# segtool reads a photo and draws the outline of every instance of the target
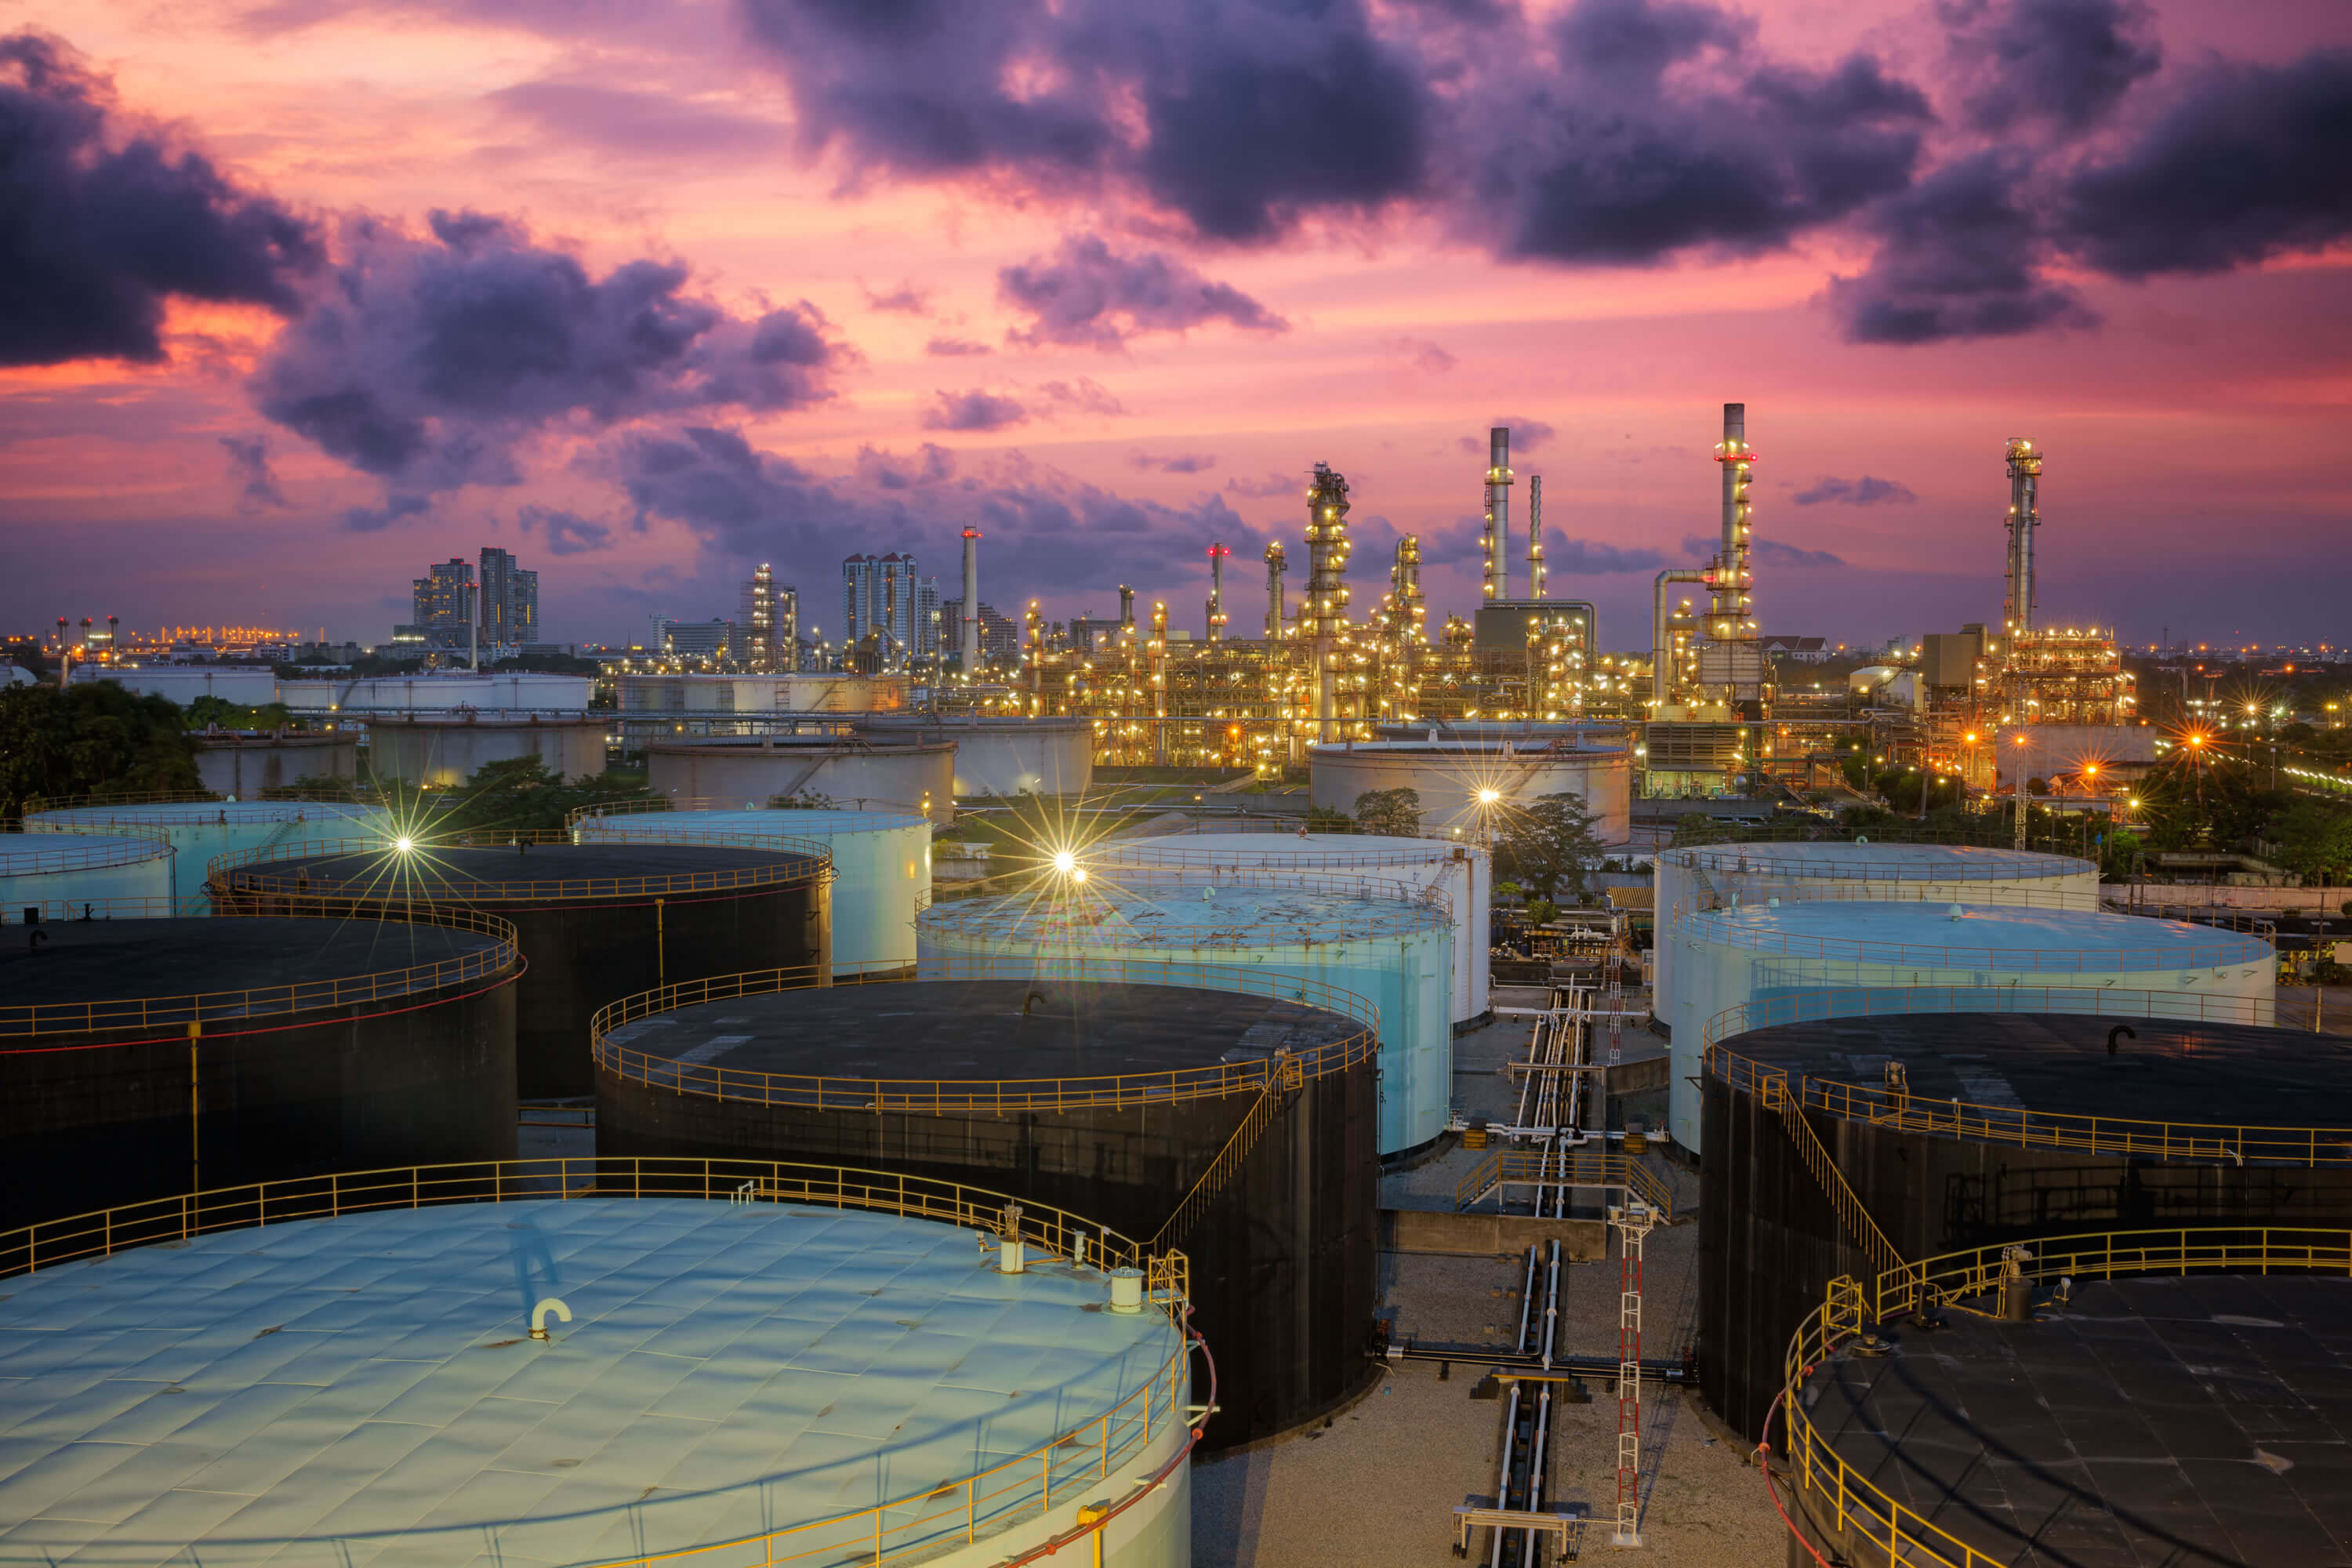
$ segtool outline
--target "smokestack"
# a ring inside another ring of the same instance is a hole
[[[976,529],[967,527],[962,531],[963,618],[961,653],[966,680],[975,679],[980,667],[981,625],[979,615],[979,575],[977,546],[982,535]]]
[[[1530,599],[1540,600],[1546,597],[1546,572],[1543,561],[1541,508],[1541,479],[1538,475],[1531,477],[1528,514],[1528,542],[1527,556]]]
[[[1745,440],[1744,403],[1724,404],[1723,437],[1716,456],[1722,471],[1722,510],[1719,546],[1714,567],[1707,636],[1715,641],[1737,641],[1752,636],[1752,578],[1749,563],[1749,470],[1757,458]]]
[[[1229,549],[1220,542],[1207,548],[1213,581],[1206,608],[1206,640],[1212,643],[1223,642],[1227,618],[1222,607],[1222,575],[1223,561],[1230,555]]]
[[[1509,430],[1507,426],[1490,427],[1490,465],[1486,477],[1483,596],[1488,600],[1509,597],[1509,488],[1512,481],[1509,465]]]
[[[1270,644],[1277,643],[1282,639],[1286,614],[1285,587],[1282,579],[1287,569],[1285,548],[1280,542],[1271,542],[1265,547],[1265,557],[1266,574],[1267,605],[1265,626],[1265,640]]]
[[[2009,552],[2004,612],[2006,629],[2012,636],[2032,630],[2035,606],[2033,534],[2038,528],[2038,480],[2044,457],[2028,438],[2011,437],[2007,444],[2007,465],[2011,484],[2011,500],[2006,524],[2009,534]]]
[[[1121,635],[1131,643],[1135,628],[1134,602],[1135,590],[1129,585],[1120,584],[1118,589],[1120,604]]]

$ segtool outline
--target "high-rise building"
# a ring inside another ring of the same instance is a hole
[[[1021,629],[983,600],[979,606],[980,647],[983,660],[1016,658],[1020,651]],[[940,605],[940,624],[943,647],[959,648],[962,646],[963,600],[960,597],[943,601]]]
[[[779,643],[776,622],[776,594],[771,564],[762,562],[744,587],[741,622],[748,629],[747,665],[756,672],[776,668]]]
[[[454,648],[465,647],[475,584],[474,565],[458,557],[429,566],[425,576],[412,580],[412,621],[406,627],[395,628],[395,641],[415,640],[431,648]]]
[[[940,603],[939,586],[936,578],[924,578],[916,583],[914,653],[922,658],[935,658],[941,650],[940,634],[941,630]]]
[[[537,571],[520,569],[512,552],[495,547],[484,547],[480,552],[479,637],[483,646],[516,647],[540,640]]]

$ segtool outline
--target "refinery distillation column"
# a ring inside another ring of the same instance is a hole
[[[1274,646],[1281,641],[1286,613],[1283,578],[1287,570],[1285,548],[1280,542],[1269,542],[1265,551],[1266,575],[1267,605],[1265,632],[1267,643]]]
[[[979,614],[979,578],[977,545],[982,535],[975,529],[967,526],[962,531],[963,613],[961,640],[962,672],[968,681],[976,678],[979,669],[982,629]]]
[[[1307,611],[1314,679],[1308,689],[1317,739],[1329,740],[1329,723],[1339,715],[1337,672],[1339,643],[1347,623],[1349,594],[1344,580],[1349,549],[1345,518],[1349,507],[1346,479],[1326,463],[1316,464],[1309,490],[1307,540],[1310,551]]]
[[[1528,542],[1527,556],[1529,582],[1528,597],[1539,601],[1546,596],[1546,571],[1543,559],[1541,508],[1541,479],[1539,475],[1530,478],[1528,513]]]
[[[2011,500],[2007,519],[2009,552],[2004,613],[2005,631],[2011,640],[2033,629],[2034,598],[2033,534],[2038,528],[2038,480],[2044,459],[2029,439],[2012,437],[2007,444],[2007,468],[2011,484]]]
[[[1761,646],[1751,597],[1753,579],[1749,558],[1751,468],[1759,457],[1745,440],[1745,404],[1728,403],[1724,405],[1723,437],[1716,454],[1722,474],[1721,538],[1709,579],[1710,600],[1706,643],[1701,647],[1701,685],[1720,688],[1720,700],[1738,719],[1761,720],[1764,678]]]
[[[1507,426],[1490,427],[1490,464],[1485,485],[1485,512],[1483,597],[1487,600],[1509,598],[1509,489],[1512,479],[1509,465],[1509,430]]]
[[[1210,594],[1206,605],[1206,640],[1211,643],[1223,642],[1227,618],[1222,607],[1222,579],[1223,561],[1231,554],[1226,546],[1220,542],[1208,546],[1212,579]]]

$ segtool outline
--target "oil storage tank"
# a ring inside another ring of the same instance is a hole
[[[485,717],[470,712],[457,716],[414,712],[372,717],[367,721],[369,770],[377,780],[399,780],[412,787],[450,788],[464,784],[479,768],[494,763],[535,757],[552,774],[575,781],[601,775],[606,767],[606,721],[602,716],[562,713]]]
[[[222,855],[390,835],[392,816],[379,806],[334,801],[154,801],[123,800],[33,811],[26,818],[26,831],[81,834],[116,833],[142,837],[163,837],[175,850],[171,896],[190,905],[184,913],[203,912],[206,865]]]
[[[1127,868],[1154,868],[1184,873],[1182,880],[1212,883],[1244,870],[1273,875],[1294,871],[1395,885],[1409,896],[1441,889],[1455,918],[1453,971],[1453,1018],[1458,1027],[1483,1019],[1491,1013],[1489,929],[1492,890],[1491,857],[1486,849],[1457,841],[1340,834],[1202,834],[1098,839],[1084,850],[1086,864],[1116,881]]]
[[[683,830],[749,841],[774,837],[825,846],[836,875],[832,890],[832,960],[835,973],[867,976],[892,968],[911,969],[916,958],[915,921],[931,898],[931,829],[919,813],[838,809],[761,809],[755,803],[737,810],[705,802],[652,802],[649,808],[586,808],[572,820],[574,836],[583,842],[655,839]]]
[[[510,1156],[515,1149],[515,982],[521,967],[509,924],[472,911],[424,912],[412,919],[352,921],[341,908],[290,906],[281,919],[145,919],[153,905],[134,901],[24,930],[14,908],[0,952],[0,1227],[215,1184],[381,1164]]]
[[[28,907],[56,918],[78,912],[85,903],[122,900],[152,900],[159,910],[171,902],[174,850],[162,836],[55,831],[37,833],[0,833],[0,908],[13,919]]]
[[[649,787],[658,796],[774,805],[917,812],[941,826],[953,822],[955,742],[916,735],[883,739],[874,736],[771,734],[648,742],[646,750]]]
[[[955,746],[952,789],[958,798],[1084,795],[1091,786],[1095,742],[1093,721],[1081,717],[1026,717],[967,714],[915,718],[880,717],[859,720],[856,731],[883,741],[914,737],[951,742]]]
[[[1631,838],[1631,753],[1620,747],[1601,746],[1569,738],[1530,741],[1432,738],[1415,741],[1354,742],[1315,745],[1309,751],[1311,804],[1318,808],[1349,814],[1363,793],[1410,787],[1419,795],[1424,831],[1474,842],[1488,837],[1516,810],[1549,795],[1575,794],[1595,820],[1594,834],[1604,846],[1623,844]]]
[[[10,1382],[10,1450],[0,1461],[0,1558],[93,1564],[429,1563],[452,1568],[665,1563],[991,1565],[1035,1558],[1154,1568],[1187,1563],[1193,1402],[1181,1268],[1145,1257],[1093,1221],[891,1173],[744,1166],[686,1193],[625,1163],[441,1167],[203,1194],[194,1226],[160,1205],[1,1238],[0,1374]],[[36,1365],[91,1368],[89,1375],[34,1377]]]
[[[199,782],[215,795],[247,800],[260,797],[265,791],[292,788],[305,779],[332,778],[353,782],[358,776],[358,731],[235,731],[214,730],[194,735]]]
[[[1677,1145],[1705,1158],[1697,1081],[1709,1023],[1731,1007],[1794,992],[1837,989],[1927,994],[2022,989],[2046,1000],[2053,1011],[2104,1011],[2097,994],[2106,990],[2160,993],[2177,1000],[2158,1012],[2197,1015],[2208,997],[2243,998],[2257,1023],[2269,1024],[2275,986],[2275,957],[2268,941],[2205,926],[2098,911],[1860,900],[1787,902],[1769,899],[1763,904],[1696,913],[1675,923],[1669,937],[1676,945],[1669,1131]]]
[[[1729,1422],[1753,1434],[1780,1384],[1788,1338],[1835,1276],[1860,1277],[1961,1247],[1992,1247],[2087,1230],[2153,1231],[2198,1225],[2352,1226],[2352,1056],[2315,1033],[2263,1026],[2252,999],[2208,995],[2200,1017],[2178,1017],[2179,994],[2104,991],[2070,995],[2024,988],[1912,995],[1831,991],[1767,998],[1733,1013],[1707,1056],[1704,1086],[1706,1151],[1701,1213],[1700,1370],[1709,1398]]]
[[[1199,1329],[1217,1350],[1221,1411],[1207,1428],[1213,1447],[1269,1436],[1320,1415],[1361,1390],[1374,1368],[1364,1355],[1377,1294],[1376,1042],[1366,1005],[1286,977],[1240,970],[1192,970],[1171,985],[1140,964],[1102,965],[1106,979],[1036,975],[1027,961],[930,960],[919,981],[775,992],[775,976],[743,976],[745,994],[719,982],[719,998],[661,1012],[676,992],[623,1002],[603,1016],[597,1041],[599,1154],[851,1163],[990,1187],[1059,1207],[1080,1196],[1112,1228],[1188,1256]]]
[[[1906,1311],[1911,1281],[1900,1279],[1849,1293],[1855,1311],[1821,1308],[1786,1348],[1791,1371],[1774,1435],[1780,1508],[1793,1532],[1787,1561],[2136,1568],[2143,1564],[2334,1564],[2347,1562],[2352,1516],[2341,1436],[2352,1420],[2352,1268],[2343,1232],[2196,1230],[2079,1236],[2044,1244],[2021,1258],[2000,1249],[1956,1254],[1922,1265],[1925,1283],[1947,1299],[1928,1329]]]
[[[224,857],[212,867],[213,898],[221,906],[264,913],[288,900],[319,901],[370,916],[442,907],[483,910],[513,923],[528,968],[516,987],[516,1093],[524,1100],[583,1098],[594,1092],[588,1026],[597,1007],[653,986],[772,967],[823,976],[830,973],[830,864],[822,845],[677,832],[663,839],[573,843],[567,832],[502,831],[416,842],[370,840],[301,846]]]
[[[1663,936],[1680,917],[1727,906],[1768,903],[1769,900],[1875,900],[2097,910],[2099,872],[2090,861],[2036,852],[1958,845],[1872,842],[1860,837],[1853,841],[1752,842],[1688,847],[1661,851],[1654,858],[1654,912],[1659,938],[1654,952],[1652,988],[1654,1016],[1672,1028],[1675,945]]]
[[[1175,973],[1242,967],[1362,997],[1377,1010],[1380,1039],[1379,1151],[1385,1156],[1425,1145],[1445,1129],[1451,1114],[1453,912],[1435,889],[1405,899],[1391,885],[1333,877],[1245,872],[1209,886],[1140,868],[1077,881],[1076,872],[1029,892],[936,904],[919,924],[922,957],[1024,959],[1043,973],[1097,973],[1106,963],[1171,967]]]

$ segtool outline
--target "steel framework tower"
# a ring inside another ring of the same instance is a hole
[[[2027,438],[2012,437],[2007,442],[2007,469],[2011,483],[2011,499],[2006,522],[2009,536],[2004,612],[2005,629],[2011,637],[2032,630],[2035,606],[2034,563],[2034,533],[2040,523],[2037,506],[2038,482],[2044,458]]]
[[[1227,617],[1222,607],[1222,581],[1223,563],[1230,554],[1228,547],[1219,542],[1209,546],[1207,551],[1211,570],[1212,583],[1205,611],[1205,626],[1206,640],[1211,643],[1219,643],[1224,640]]]
[[[1307,495],[1307,541],[1309,550],[1309,577],[1305,615],[1315,673],[1311,688],[1318,739],[1329,739],[1328,723],[1339,715],[1337,676],[1339,643],[1347,628],[1349,595],[1345,579],[1349,546],[1345,519],[1349,507],[1346,479],[1326,463],[1317,463]]]
[[[1280,542],[1269,542],[1265,552],[1267,600],[1265,628],[1265,639],[1270,646],[1282,640],[1286,612],[1285,587],[1282,579],[1287,569],[1285,548]]]

